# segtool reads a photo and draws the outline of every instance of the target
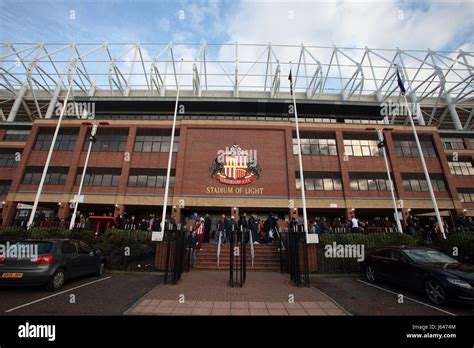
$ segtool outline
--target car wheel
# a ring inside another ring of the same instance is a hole
[[[65,281],[65,271],[62,269],[58,269],[53,275],[50,280],[46,287],[48,291],[55,291],[61,288],[63,285]]]
[[[447,302],[446,297],[445,291],[444,289],[439,282],[433,279],[428,279],[425,283],[425,292],[427,296],[431,302],[438,305],[442,305],[446,303]]]
[[[369,282],[373,283],[377,280],[374,267],[372,265],[368,265],[367,267],[366,265],[365,272],[366,278]]]
[[[104,272],[105,268],[105,263],[102,261],[100,265],[98,270],[97,271],[95,275],[98,276],[102,276]]]

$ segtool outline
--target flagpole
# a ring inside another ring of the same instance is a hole
[[[379,139],[382,143],[382,148],[387,174],[389,180],[390,188],[395,215],[394,218],[396,222],[397,228],[400,233],[404,233],[403,232],[399,216],[398,215],[398,207],[397,207],[395,195],[394,190],[394,186],[393,182],[391,178],[390,170],[387,157],[385,146],[385,141],[383,131],[383,129],[377,129],[377,132]]]
[[[176,125],[177,112],[179,99],[180,89],[181,72],[182,72],[183,59],[181,59],[179,76],[177,86],[177,91],[175,105],[173,120],[171,136],[171,140],[169,152],[168,161],[166,180],[163,207],[161,226],[161,231],[164,235],[165,226],[165,222],[167,206],[168,198],[169,186],[171,166],[172,162],[173,150],[174,141]]]
[[[59,131],[60,127],[65,111],[69,96],[73,86],[74,80],[71,73],[69,77],[69,85],[60,114],[55,130],[44,167],[43,171],[37,191],[33,205],[27,225],[28,229],[34,226],[33,225],[37,209],[47,173],[49,167],[56,141]],[[75,70],[75,63],[73,63],[73,66]]]
[[[295,92],[293,86],[293,82],[291,74],[291,68],[292,64],[290,60],[290,91],[293,97],[294,113],[295,117],[296,133],[297,137],[298,153],[299,171],[300,175],[302,199],[303,213],[304,227],[304,231],[306,235],[306,241],[308,241],[308,228],[307,213],[306,206],[305,189],[305,185],[303,169],[303,165],[301,151],[301,143],[300,139],[299,128],[296,103]]]
[[[446,238],[444,227],[441,218],[436,200],[431,181],[428,171],[419,139],[417,133],[415,125],[413,121],[412,114],[406,98],[405,94],[403,94],[404,101],[408,110],[409,116],[410,121],[417,147],[419,153],[422,166],[428,186],[429,191],[431,198],[432,203],[434,208],[436,217],[439,227],[444,239]]]
[[[414,122],[412,116],[411,108],[409,107],[408,102],[406,98],[406,91],[403,85],[397,66],[395,65],[397,69],[397,77],[398,83],[400,88],[406,105],[406,109],[408,110],[409,118],[415,140],[419,154],[421,162],[431,199],[439,227],[444,239],[446,239],[445,230],[441,218],[436,200],[431,181],[428,171],[423,153],[419,140]]]

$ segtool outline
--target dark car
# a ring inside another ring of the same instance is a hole
[[[436,250],[422,247],[400,246],[393,246],[375,250],[362,264],[367,280],[372,283],[381,280],[389,282],[420,292],[424,292],[431,302],[438,305],[442,305],[449,301],[474,303],[474,266],[464,264]]]
[[[66,280],[88,275],[95,275],[100,276],[104,273],[105,262],[99,250],[82,241],[67,239],[44,239],[42,240],[28,240],[20,241],[9,246],[9,253],[0,256],[0,285],[32,285],[45,286],[49,290],[59,290]]]

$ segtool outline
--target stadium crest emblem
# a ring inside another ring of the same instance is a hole
[[[227,146],[225,150],[218,150],[218,155],[209,167],[211,177],[216,179],[223,184],[232,185],[247,185],[260,177],[262,170],[257,161],[257,154],[256,150],[242,150],[239,145],[233,145],[229,148]]]

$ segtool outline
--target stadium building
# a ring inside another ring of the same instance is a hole
[[[440,213],[450,225],[461,212],[474,217],[474,131],[473,52],[406,51],[397,49],[354,49],[334,47],[253,45],[233,44],[192,46],[195,56],[180,61],[180,54],[190,45],[66,44],[26,44],[2,43],[0,57],[0,196],[3,224],[24,224],[31,211],[64,101],[64,114],[38,206],[46,218],[71,216],[71,203],[78,192],[93,124],[99,125],[86,172],[78,211],[88,214],[125,214],[139,218],[162,213],[170,147],[172,151],[168,205],[168,212],[179,221],[195,212],[231,215],[253,212],[265,216],[272,212],[285,220],[302,216],[302,208],[295,111],[291,92],[295,93],[308,217],[310,221],[318,217],[348,217],[353,213],[375,223],[387,216],[394,219],[394,206],[377,129],[382,129],[397,205],[403,216],[410,210],[416,215],[433,218],[433,206],[410,122],[408,109],[397,85],[397,65],[402,78]],[[178,83],[179,92],[174,143],[171,138]],[[294,87],[291,91],[288,79],[290,60],[294,61],[291,68]]]

